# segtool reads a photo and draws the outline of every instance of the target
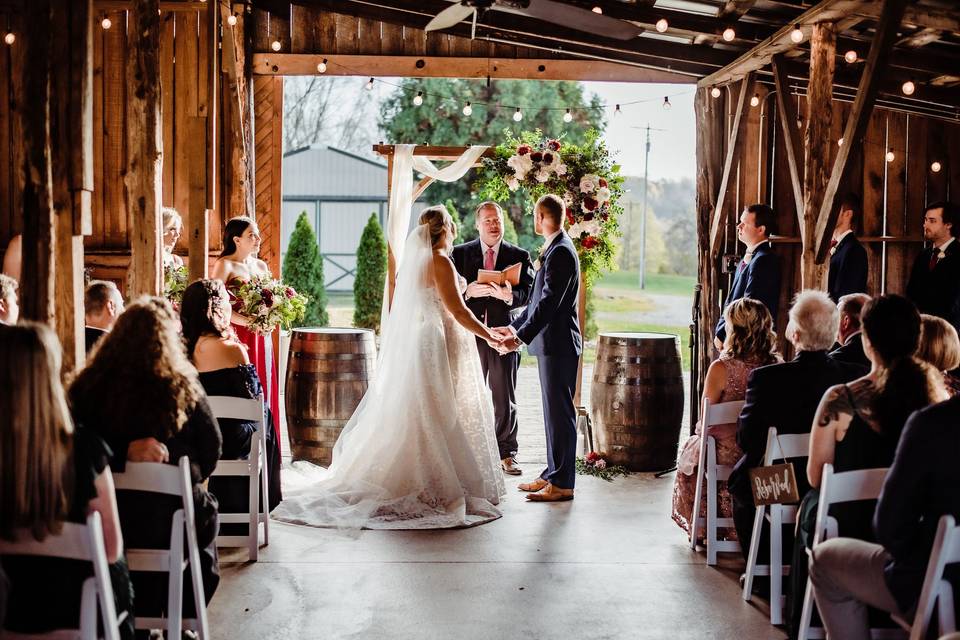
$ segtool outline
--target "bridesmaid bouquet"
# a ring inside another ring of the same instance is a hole
[[[175,306],[181,303],[183,294],[188,284],[188,271],[186,265],[176,266],[167,263],[164,267],[164,297]]]
[[[609,482],[618,476],[627,476],[630,472],[624,467],[617,465],[609,465],[607,461],[607,454],[603,452],[591,451],[583,457],[576,457],[576,472],[582,475],[590,475],[601,478]]]
[[[262,335],[268,335],[278,328],[288,329],[305,316],[308,298],[278,280],[259,277],[254,277],[241,285],[237,293],[240,304],[239,312],[248,318],[248,329]]]

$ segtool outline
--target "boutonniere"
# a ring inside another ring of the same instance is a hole
[[[832,257],[836,252],[837,248],[837,247],[835,244],[834,246],[830,248],[829,252]]]
[[[535,271],[539,271],[542,265],[541,264],[541,260],[538,258],[534,261],[533,266]]]

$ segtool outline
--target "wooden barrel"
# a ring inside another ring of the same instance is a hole
[[[374,332],[365,329],[319,327],[294,329],[291,334],[286,371],[285,404],[291,452],[294,460],[307,460],[325,467],[331,463],[332,450],[344,426],[353,413],[367,389],[375,368],[376,350]]]
[[[598,450],[607,453],[611,464],[622,465],[633,471],[659,471],[675,465],[684,406],[684,391],[678,337],[670,334],[652,333],[601,333],[598,339],[596,361],[591,389],[591,413],[594,435]]]

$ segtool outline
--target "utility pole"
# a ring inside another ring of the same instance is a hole
[[[649,122],[646,128],[645,164],[644,175],[643,202],[640,225],[639,269],[639,286],[641,290],[645,288],[645,259],[646,229],[648,190],[649,158],[651,146],[650,129]]]

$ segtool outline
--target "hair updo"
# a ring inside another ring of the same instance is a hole
[[[448,211],[444,205],[440,204],[429,207],[422,211],[419,218],[419,224],[423,225],[427,225],[430,236],[432,246],[436,246],[445,235],[448,224],[452,224],[452,219]]]

